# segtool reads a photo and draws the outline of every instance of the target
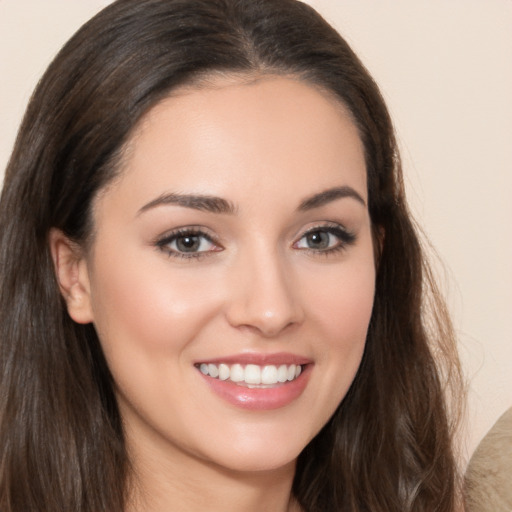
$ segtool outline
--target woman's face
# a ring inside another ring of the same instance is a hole
[[[262,470],[288,466],[328,420],[348,390],[361,360],[373,302],[375,273],[363,150],[356,128],[343,108],[327,95],[299,81],[280,77],[268,77],[252,81],[219,79],[206,87],[181,89],[151,110],[130,140],[121,177],[100,193],[94,204],[95,239],[80,266],[80,278],[86,292],[85,311],[77,320],[94,322],[112,375],[131,450],[140,457],[155,456],[186,463],[205,462],[234,470]]]

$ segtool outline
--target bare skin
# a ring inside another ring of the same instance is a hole
[[[128,144],[121,176],[98,195],[94,210],[95,236],[91,249],[83,254],[55,230],[51,243],[62,289],[71,317],[79,323],[94,322],[114,380],[134,472],[129,512],[261,511],[298,512],[291,490],[298,455],[325,424],[347,392],[361,361],[373,302],[375,274],[371,226],[367,205],[366,172],[362,146],[357,130],[343,107],[326,94],[294,79],[270,76],[252,80],[237,77],[213,79],[207,86],[178,90],[148,113]],[[233,380],[236,365],[259,367],[254,371],[275,373],[283,366],[289,380],[252,385],[252,375],[242,382]],[[230,371],[225,381],[213,374],[222,366]]]

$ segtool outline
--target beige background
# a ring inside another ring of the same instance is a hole
[[[466,451],[471,452],[479,440],[505,409],[512,405],[512,55],[512,0],[499,0],[309,0],[347,38],[381,86],[396,124],[404,160],[409,197],[414,212],[444,263],[439,273],[452,311],[460,342],[460,349],[470,388]],[[110,2],[105,0],[0,0],[0,176],[5,167],[21,117],[31,92],[50,59],[81,23]]]

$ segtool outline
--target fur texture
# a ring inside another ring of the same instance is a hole
[[[502,415],[478,446],[469,463],[465,478],[465,490],[466,512],[512,512],[512,407]]]

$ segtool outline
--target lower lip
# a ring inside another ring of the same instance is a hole
[[[271,410],[280,408],[289,404],[298,398],[304,390],[308,382],[311,371],[312,364],[309,364],[304,367],[302,372],[299,377],[292,381],[277,385],[270,388],[249,388],[232,382],[228,380],[224,381],[206,376],[199,372],[199,374],[209,386],[211,390],[223,399],[235,406],[239,408],[251,410]]]

